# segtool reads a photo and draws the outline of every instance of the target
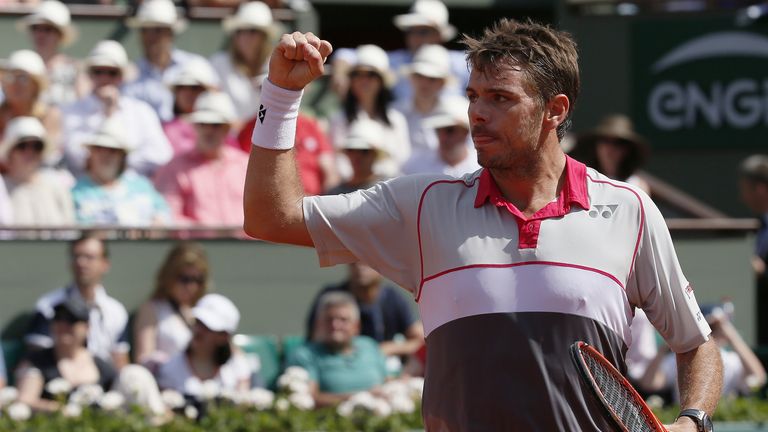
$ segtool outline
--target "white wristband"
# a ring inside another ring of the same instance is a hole
[[[273,150],[285,150],[290,149],[294,146],[297,118],[303,90],[297,91],[285,89],[277,86],[266,79],[262,82],[260,105],[252,136],[252,145]]]

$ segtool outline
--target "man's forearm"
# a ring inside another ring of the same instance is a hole
[[[711,417],[716,407],[721,394],[723,375],[723,368],[719,348],[711,337],[710,340],[691,351],[677,355],[678,375],[678,383],[680,391],[681,410],[691,408],[705,410]]]

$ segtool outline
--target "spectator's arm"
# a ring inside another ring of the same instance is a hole
[[[751,389],[762,387],[766,381],[766,372],[761,362],[757,357],[725,315],[719,318],[719,326],[723,336],[736,354],[738,355],[744,367],[745,373],[745,379]],[[714,323],[713,327],[718,325]]]
[[[122,368],[130,363],[129,354],[127,351],[113,351],[111,354],[111,358],[114,366],[116,370],[121,370]]]
[[[36,411],[51,412],[57,411],[60,407],[59,402],[43,399],[41,398],[45,383],[42,374],[40,370],[31,366],[30,362],[24,361],[18,368],[17,384],[19,401],[26,404],[32,409]]]
[[[320,391],[318,383],[313,380],[310,384],[310,393],[313,397],[315,401],[317,407],[323,407],[336,405],[348,399],[352,396],[352,393],[329,393]]]
[[[640,387],[647,392],[652,393],[659,392],[672,384],[668,382],[666,375],[662,369],[662,363],[670,351],[668,345],[664,344],[659,347],[657,354],[649,364],[639,382]]]
[[[149,360],[156,349],[157,327],[157,320],[156,315],[150,302],[142,304],[137,313],[134,322],[133,337],[134,357],[137,363],[142,364]]]
[[[421,321],[416,321],[409,326],[405,333],[406,340],[402,341],[385,341],[380,344],[380,349],[385,356],[401,356],[413,354],[424,344],[424,331]]]

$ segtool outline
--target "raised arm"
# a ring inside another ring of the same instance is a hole
[[[245,183],[244,200],[244,230],[250,236],[271,242],[313,246],[313,242],[305,225],[302,208],[303,191],[296,167],[293,147],[301,90],[312,81],[323,74],[325,60],[332,50],[329,42],[321,40],[311,33],[295,33],[282,36],[271,57],[268,77],[264,84],[257,123],[253,134],[254,146],[251,152]]]

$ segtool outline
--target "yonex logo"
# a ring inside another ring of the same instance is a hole
[[[611,218],[615,213],[618,206],[616,203],[611,205],[595,205],[589,210],[588,215],[592,218],[596,218],[601,217],[605,219]]]
[[[260,104],[259,110],[258,113],[258,117],[262,125],[266,116],[267,109],[262,105]]]

